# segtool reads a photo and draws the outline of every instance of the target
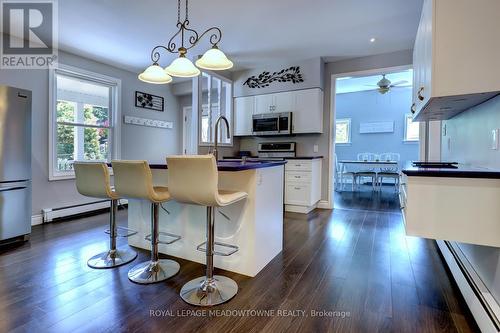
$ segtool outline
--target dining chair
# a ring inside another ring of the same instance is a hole
[[[401,157],[399,153],[384,153],[380,155],[380,161],[392,161],[397,162],[397,166],[390,166],[382,168],[380,172],[378,172],[377,177],[377,183],[380,190],[383,183],[384,178],[394,179],[395,190],[397,190],[399,186],[400,180],[400,174],[399,165]]]
[[[335,159],[335,188],[339,190],[339,180],[340,182],[340,189],[343,190],[345,186],[344,179],[344,177],[351,177],[352,181],[352,191],[354,192],[356,184],[356,172],[352,171],[345,171],[342,164],[342,163],[339,162],[336,152],[334,155]]]
[[[363,169],[360,171],[356,172],[356,176],[359,180],[358,185],[361,184],[361,180],[364,178],[371,178],[372,182],[372,190],[375,190],[376,186],[377,177],[377,173],[374,168],[365,168],[367,169]],[[379,156],[377,154],[373,153],[366,152],[364,153],[359,153],[357,156],[357,160],[360,161],[377,161],[379,160]]]

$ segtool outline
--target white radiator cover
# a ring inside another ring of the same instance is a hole
[[[42,209],[42,214],[34,215],[32,217],[32,225],[39,225],[39,224],[51,222],[55,219],[60,218],[64,218],[79,214],[105,209],[110,207],[109,201],[98,201],[86,204],[75,206],[55,208],[46,208]],[[129,202],[125,199],[119,199],[119,205],[123,205]]]

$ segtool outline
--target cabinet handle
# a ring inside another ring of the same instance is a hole
[[[420,101],[423,101],[425,99],[423,95],[422,94],[423,90],[424,92],[424,87],[421,87],[418,92],[418,94],[417,94]]]
[[[301,167],[301,164],[295,164],[296,167]]]
[[[294,176],[295,178],[299,178],[300,180],[301,176]]]
[[[301,190],[301,188],[299,187],[294,187],[295,190]]]
[[[411,107],[411,112],[413,115],[416,111],[416,103],[413,103]]]

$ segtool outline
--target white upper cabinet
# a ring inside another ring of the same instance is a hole
[[[296,107],[293,113],[292,118],[293,127],[292,132],[297,134],[304,133],[323,133],[323,91],[320,89],[308,89],[295,92],[296,98]]]
[[[242,97],[234,99],[234,122],[234,127],[233,136],[248,136],[252,135],[252,117],[254,113],[255,107],[255,99],[254,95],[249,97]]]
[[[255,96],[256,104],[256,114],[270,113],[277,112],[292,112],[295,107],[295,96],[294,92],[283,92],[281,93],[259,95]]]
[[[500,0],[483,0],[479,1],[461,0],[424,0],[420,23],[415,41],[413,59],[414,64],[413,109],[416,120],[439,120],[448,119],[469,108],[479,104],[491,98],[500,93],[500,44],[498,40],[500,33],[500,22],[499,18],[500,8]]]
[[[292,112],[295,110],[296,102],[296,96],[295,92],[281,92],[283,93],[278,93],[274,94],[274,103],[273,112]]]
[[[292,112],[292,133],[296,134],[311,133],[323,133],[323,91],[319,88],[310,89],[244,97],[238,97],[234,98],[234,136],[245,136],[252,135],[252,116],[255,114],[286,112]]]
[[[258,95],[254,97],[255,99],[255,114],[273,113],[274,102],[275,98],[274,99],[274,94],[267,94],[263,95]]]

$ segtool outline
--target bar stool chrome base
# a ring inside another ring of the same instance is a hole
[[[138,254],[134,251],[127,249],[118,249],[114,250],[109,250],[105,252],[96,255],[90,258],[87,262],[88,266],[92,268],[101,269],[112,268],[124,265],[131,262],[136,258]]]
[[[177,274],[180,269],[180,265],[176,262],[172,260],[166,259],[161,259],[155,262],[151,261],[143,262],[138,264],[129,270],[128,274],[128,278],[133,282],[140,284],[150,284],[160,282],[165,280]]]
[[[181,289],[180,294],[183,300],[189,304],[197,306],[213,306],[227,302],[237,294],[238,290],[238,284],[233,280],[224,276],[214,275],[212,279],[208,279],[205,276],[197,278],[186,283]]]

